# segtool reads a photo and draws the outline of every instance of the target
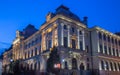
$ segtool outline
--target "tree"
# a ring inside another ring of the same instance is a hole
[[[53,47],[53,48],[50,54],[49,53],[50,56],[48,60],[47,61],[47,72],[50,73],[50,72],[56,74],[58,73],[60,69],[60,65],[55,67],[55,65],[60,64],[60,57],[58,51],[56,47]]]

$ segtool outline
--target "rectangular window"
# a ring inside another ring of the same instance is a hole
[[[31,50],[31,56],[33,56],[33,50]]]
[[[100,32],[98,33],[99,39],[102,39],[102,34]]]
[[[37,48],[35,48],[35,55],[37,55]]]
[[[103,71],[104,69],[104,63],[105,62],[101,61],[101,67]]]
[[[112,62],[110,62],[110,66],[112,71],[113,71],[113,66]]]
[[[64,29],[67,30],[67,26],[65,25],[64,24]]]
[[[52,47],[52,41],[50,40],[48,40],[48,49]]]
[[[105,45],[104,48],[105,54],[107,54],[107,47]]]
[[[109,55],[111,55],[111,48],[109,46]]]
[[[118,49],[116,49],[116,53],[119,58],[119,53]]]
[[[115,49],[113,47],[113,56],[115,56]]]
[[[72,27],[72,31],[74,34],[75,30],[74,27]]]
[[[73,38],[72,41],[72,48],[76,48],[75,40]]]
[[[79,31],[79,35],[82,35],[82,31]]]
[[[103,38],[105,42],[106,40],[106,35],[104,33]]]
[[[80,50],[83,50],[83,43],[84,42],[80,41]]]
[[[64,37],[64,47],[68,47],[68,38],[66,37]]]
[[[108,42],[110,42],[110,37],[108,35]]]

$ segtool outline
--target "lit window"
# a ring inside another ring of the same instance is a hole
[[[72,48],[76,48],[75,40],[73,38],[72,41]]]
[[[48,49],[52,47],[52,41],[50,40],[48,40]]]

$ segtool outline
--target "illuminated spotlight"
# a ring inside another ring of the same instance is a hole
[[[62,63],[63,62],[66,60],[62,59]]]

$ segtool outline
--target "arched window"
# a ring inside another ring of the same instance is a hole
[[[109,70],[108,62],[106,60],[106,69]]]
[[[84,70],[84,65],[85,64],[81,63],[79,68],[80,70]]]
[[[33,70],[33,65],[31,63],[31,70]]]
[[[104,63],[105,62],[101,61],[101,67],[103,71],[104,69]]]
[[[87,70],[90,70],[90,66],[88,62],[87,65]]]
[[[77,69],[77,61],[74,57],[72,60],[72,69]]]
[[[40,61],[38,64],[38,70],[40,70]]]
[[[37,61],[34,65],[34,70],[37,70]]]
[[[68,69],[68,65],[66,60],[65,63],[65,69]]]
[[[110,63],[111,71],[113,71],[113,66],[111,61]]]

